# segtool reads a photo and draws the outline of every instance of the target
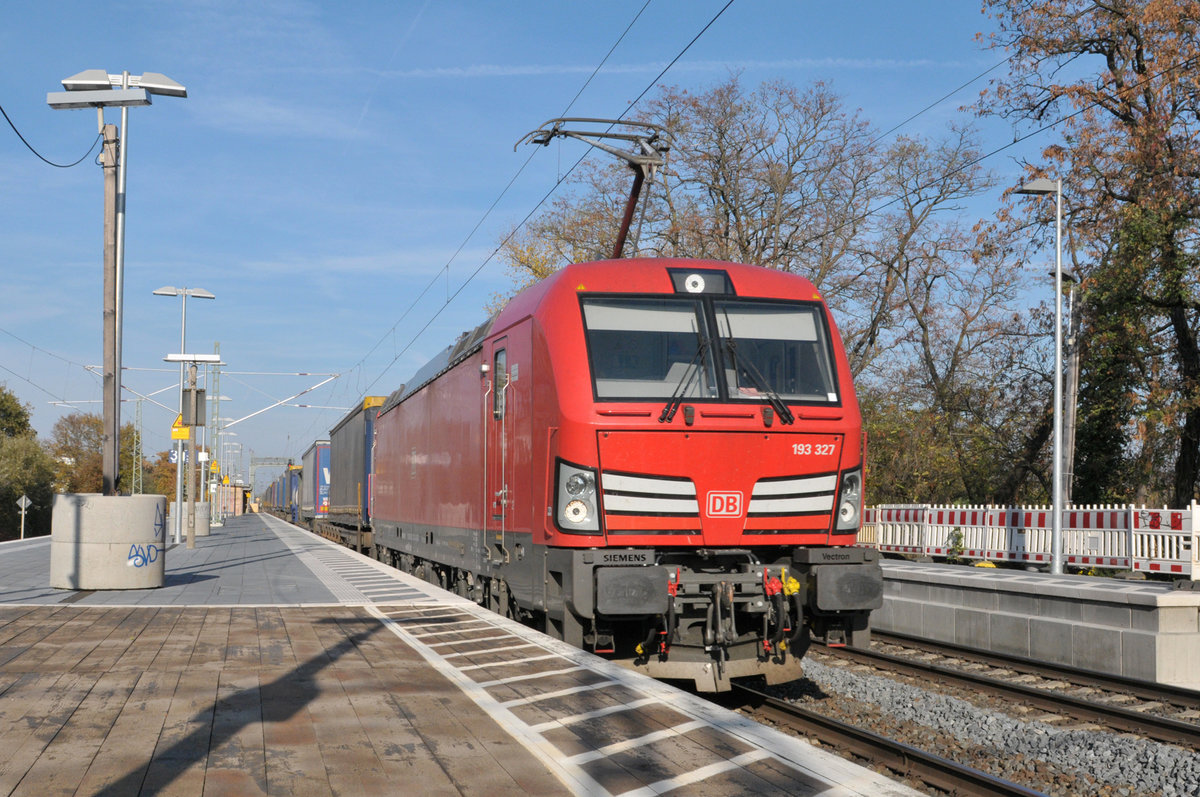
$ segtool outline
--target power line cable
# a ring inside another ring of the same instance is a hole
[[[802,247],[819,239],[848,225],[862,221],[879,212],[949,177],[954,176],[975,166],[982,162],[1023,142],[1102,105],[1102,101],[1098,100],[1054,121],[1037,128],[1024,135],[1014,137],[1012,141],[974,158],[938,176],[934,179],[898,196],[843,222],[832,229],[800,241],[797,246]],[[1172,72],[1192,65],[1200,60],[1200,54],[1147,77],[1132,86],[1130,90],[1136,90],[1156,79]]]
[[[454,252],[444,267],[440,269],[394,324],[389,329],[353,367],[347,370],[351,372],[357,371],[371,354],[391,335],[440,279],[444,273],[448,274],[448,269],[519,178],[532,160],[537,151],[533,151],[521,165]],[[612,46],[564,109],[561,116],[566,116],[587,87],[603,67],[648,7],[653,0],[646,0]],[[372,388],[411,346],[413,341],[410,341],[392,360],[384,369],[362,392],[369,393]],[[534,210],[530,212],[514,230],[518,229],[525,224],[528,220],[562,182],[561,177],[551,190],[535,205]],[[498,249],[492,252],[480,267],[476,269],[464,284],[469,283],[491,259]],[[734,1],[730,0],[717,16]],[[511,235],[505,238],[505,244],[510,239]],[[428,322],[421,331],[429,327]],[[452,300],[451,296],[447,298],[447,303]],[[458,295],[462,288],[453,294]],[[712,24],[711,20],[705,31]]]
[[[68,164],[61,164],[53,162],[40,154],[25,138],[13,122],[4,109],[0,104],[0,112],[4,117],[13,131],[27,148],[36,156],[44,162],[57,168],[70,168],[77,165],[87,158],[95,149],[102,139],[102,134],[98,134],[87,152],[75,162]]]
[[[472,273],[433,315],[398,353],[377,377],[366,388],[367,393],[408,350],[428,327],[439,317],[442,312],[465,288],[512,238],[520,228],[524,226],[575,169],[589,156],[590,152],[585,152],[563,175],[558,178],[554,184],[538,202],[489,255]],[[733,4],[734,0],[729,0],[709,21],[655,77],[617,118],[622,120],[633,108],[678,61],[721,16]],[[532,154],[518,172],[522,171],[532,158]],[[517,179],[515,174],[513,180]]]
[[[449,280],[449,268],[476,233],[506,195],[532,160],[536,152],[531,152],[529,156],[512,177],[457,248],[443,267],[435,275],[394,324],[347,373],[357,372],[366,360],[397,328],[432,288],[444,273]],[[649,6],[652,0],[646,0],[614,43],[568,104],[561,115],[565,116],[589,85]],[[392,360],[376,378],[365,388],[358,392],[366,395],[408,349],[420,334],[420,331]],[[454,293],[455,297],[494,256],[497,249],[477,268],[463,285]],[[445,303],[422,329],[422,333],[453,298],[448,295]],[[520,228],[532,215],[532,210],[515,230]],[[535,206],[534,211],[544,203],[546,196]],[[733,2],[729,0],[726,7]],[[318,421],[314,420],[313,425]]]
[[[926,113],[956,94],[1011,60],[1013,56],[1009,56],[959,86],[879,135],[871,141],[872,145],[889,136],[912,121]]]

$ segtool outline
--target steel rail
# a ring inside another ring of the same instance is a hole
[[[1028,674],[1066,679],[1073,684],[1123,692],[1147,700],[1166,700],[1179,707],[1200,710],[1200,691],[1183,687],[1114,675],[1091,670],[1082,670],[1063,665],[1018,656],[928,640],[904,634],[872,631],[872,639],[884,644],[897,644],[943,655],[968,658],[992,665],[1012,668]]]
[[[931,787],[952,794],[993,795],[1000,797],[1045,797],[1044,793],[871,732],[821,715],[747,687],[735,685],[735,690],[753,698],[752,708],[756,718],[765,718],[785,727],[811,734],[840,752],[845,752],[884,767],[901,776],[918,780]]]
[[[1009,699],[1016,697],[1026,704],[1086,721],[1102,723],[1110,728],[1165,742],[1200,750],[1200,725],[1107,705],[995,678],[962,671],[948,667],[917,662],[901,657],[870,650],[845,647],[827,648],[829,654],[923,679],[934,677],[944,683],[955,684]]]

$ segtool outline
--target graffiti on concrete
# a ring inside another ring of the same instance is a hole
[[[142,545],[132,544],[129,552],[127,564],[132,567],[140,568],[153,563],[158,560],[161,551],[158,545],[152,544]]]

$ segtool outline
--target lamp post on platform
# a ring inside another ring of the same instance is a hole
[[[1060,575],[1063,571],[1062,530],[1062,370],[1062,189],[1062,179],[1037,178],[1013,191],[1020,195],[1056,195],[1055,232],[1056,247],[1055,288],[1055,339],[1053,389],[1053,452],[1052,475],[1052,505],[1051,572]]]
[[[194,426],[204,426],[203,392],[196,389],[196,363],[222,364],[218,354],[191,354],[181,353],[167,355],[164,360],[168,362],[177,362],[190,365],[189,388],[189,399],[185,421],[189,446],[189,518],[187,540],[187,548],[195,548],[195,503],[196,493],[195,464],[196,458]],[[177,514],[175,543],[179,545],[182,517],[182,503],[176,503]],[[179,472],[177,460],[177,492],[179,488],[178,476]]]
[[[215,295],[205,289],[195,288],[177,288],[173,286],[165,286],[153,291],[153,295],[174,296],[182,297],[180,357],[186,350],[186,312],[187,298],[191,296],[207,299],[215,299]],[[175,502],[174,542],[179,545],[182,534],[182,496],[183,474],[183,441],[177,438],[174,442],[176,450],[176,479]],[[195,355],[195,357],[208,357],[212,359],[198,360],[180,360],[179,415],[184,414],[185,362],[215,362],[219,360],[218,355]]]
[[[122,337],[124,234],[125,225],[128,107],[151,105],[151,94],[187,97],[186,87],[157,72],[134,76],[127,71],[115,76],[98,69],[84,71],[61,81],[66,91],[47,93],[47,102],[54,109],[97,108],[99,129],[104,142],[101,158],[104,174],[104,324],[103,411],[104,433],[102,448],[102,493],[109,496],[117,495],[119,486],[119,449]],[[121,107],[120,136],[114,126],[104,123],[104,107]]]

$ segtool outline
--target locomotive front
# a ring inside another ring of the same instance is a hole
[[[854,547],[861,520],[863,485],[862,424],[841,340],[816,289],[803,278],[753,266],[680,260],[642,260],[569,266],[543,301],[541,324],[554,374],[557,424],[548,438],[549,464],[546,531],[548,580],[561,590],[561,601],[547,601],[548,620],[564,637],[624,659],[654,677],[692,679],[701,690],[728,690],[731,679],[760,675],[773,684],[801,676],[800,660],[813,633],[832,643],[867,641],[869,612],[882,603],[882,580],[876,552]]]

